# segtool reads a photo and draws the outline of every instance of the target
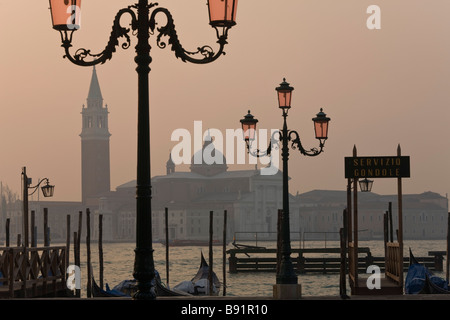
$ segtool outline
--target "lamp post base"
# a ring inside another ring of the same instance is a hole
[[[301,298],[301,285],[299,284],[276,284],[274,285],[273,286],[273,297],[274,299],[283,300],[296,300]]]

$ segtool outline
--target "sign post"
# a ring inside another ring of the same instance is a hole
[[[357,157],[356,145],[353,147],[353,157],[345,157],[345,176],[348,180],[347,189],[347,208],[349,216],[348,227],[348,243],[353,242],[352,262],[356,265],[349,269],[355,274],[351,274],[354,286],[358,286],[358,274],[357,269],[358,253],[358,221],[357,190],[358,180],[368,178],[396,178],[398,189],[398,251],[397,258],[398,264],[392,274],[399,287],[403,288],[403,230],[402,207],[402,178],[410,178],[410,156],[401,156],[401,149],[399,144],[396,156],[381,156]],[[351,203],[351,183],[353,180],[353,207]],[[353,208],[353,229],[351,220],[352,217],[351,212]],[[353,240],[351,233],[353,230]],[[387,255],[386,259],[390,259]]]
[[[345,157],[345,178],[401,178],[410,177],[410,157],[400,155],[400,145],[398,148],[398,155],[396,156],[363,157]]]

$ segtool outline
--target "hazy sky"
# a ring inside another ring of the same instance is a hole
[[[282,126],[281,113],[277,106],[275,89],[284,77],[295,88],[288,123],[290,129],[299,131],[304,147],[316,147],[312,119],[322,106],[332,120],[324,154],[308,159],[292,149],[289,167],[291,193],[322,189],[345,190],[344,157],[351,155],[354,144],[360,156],[395,155],[398,143],[402,148],[402,154],[411,157],[411,178],[403,180],[403,193],[437,192],[444,196],[450,189],[450,127],[448,123],[450,116],[450,0],[278,0],[240,0],[236,25],[230,31],[226,55],[212,64],[194,65],[177,60],[170,49],[159,49],[152,38],[152,70],[150,74],[151,148],[152,175],[164,174],[169,152],[177,143],[171,141],[171,132],[182,127],[193,132],[194,121],[202,121],[203,128],[236,129],[240,127],[239,121],[249,109],[259,121],[259,128],[276,129]],[[21,167],[25,166],[34,183],[47,176],[56,187],[54,200],[81,200],[81,110],[86,101],[92,69],[75,66],[63,57],[59,33],[52,29],[48,1],[0,1],[0,45],[0,180],[20,194]],[[127,50],[118,49],[111,61],[97,67],[102,93],[110,112],[109,119],[111,158],[111,189],[136,178],[137,77],[134,60],[136,40],[132,36],[132,47]],[[188,51],[207,44],[216,49],[215,31],[209,26],[206,0],[160,0],[158,4],[171,10],[181,43]],[[100,53],[106,45],[116,13],[134,2],[123,0],[83,0],[82,28],[74,34],[74,49],[84,47]],[[371,4],[381,8],[381,30],[369,30],[365,22],[371,15],[365,12]],[[372,191],[382,194],[396,193],[396,180],[377,178]],[[248,169],[254,165],[233,165],[229,169]]]

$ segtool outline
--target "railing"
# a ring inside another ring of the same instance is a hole
[[[54,294],[65,287],[66,283],[66,246],[53,246],[51,247],[32,247],[28,248],[20,247],[4,247],[0,248],[0,289],[1,297],[6,298],[12,298],[17,296],[24,297],[29,297],[44,296],[53,292]]]
[[[311,232],[294,231],[290,232],[291,246],[295,246],[294,242],[298,240],[298,248],[305,248],[305,241],[311,240],[312,241],[323,241],[325,249],[327,246],[327,241],[335,241],[339,240],[339,232]],[[255,242],[255,246],[258,246],[258,241],[277,241],[278,232],[264,231],[238,231],[234,233],[233,242],[240,241]],[[316,235],[316,237],[312,237],[309,239],[307,239],[306,235]],[[318,238],[317,235],[321,235]]]
[[[401,280],[401,274],[403,271],[403,263],[400,252],[400,246],[398,242],[387,242],[387,247],[385,267],[386,268],[385,272],[386,276],[395,282],[400,284]]]
[[[309,248],[301,249],[295,248],[291,250],[291,261],[294,269],[298,274],[311,273],[333,273],[341,271],[341,248]],[[262,271],[278,271],[278,266],[277,255],[278,251],[276,248],[248,247],[243,248],[226,250],[229,255],[229,269],[230,273],[244,272],[247,271],[253,272]],[[358,248],[358,252],[367,255],[358,259],[358,270],[363,271],[367,269],[368,265],[372,264],[373,258],[368,247]]]

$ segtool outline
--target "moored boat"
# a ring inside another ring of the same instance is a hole
[[[135,279],[129,280],[123,280],[117,285],[111,289],[109,287],[106,283],[106,288],[102,289],[96,282],[92,276],[92,293],[94,297],[132,297],[137,290],[137,282]],[[172,290],[166,287],[162,284],[161,280],[157,271],[155,269],[155,278],[153,281],[153,285],[155,286],[156,296],[186,296],[190,295],[190,294],[176,289]]]
[[[201,263],[196,275],[189,281],[183,281],[173,288],[193,295],[209,295],[209,270],[210,268],[203,255],[201,252]],[[212,271],[212,295],[218,296],[221,284],[216,274]]]
[[[448,283],[446,280],[433,274],[427,267],[420,263],[418,261],[414,256],[411,249],[409,249],[410,253],[410,264],[407,275],[405,281],[405,294],[450,294]]]

